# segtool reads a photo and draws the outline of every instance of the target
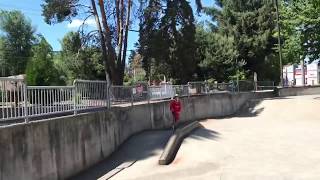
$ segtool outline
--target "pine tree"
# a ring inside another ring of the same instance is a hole
[[[190,80],[195,70],[197,64],[195,56],[196,51],[195,36],[195,28],[193,12],[188,2],[184,0],[168,0],[164,1],[158,0],[151,0],[144,11],[143,17],[140,26],[139,53],[143,56],[143,64],[148,76],[154,78],[158,75],[165,75],[176,80],[176,82],[185,83]]]
[[[276,72],[276,68],[274,58],[274,47],[277,42],[274,36],[276,22],[275,17],[273,0],[241,0],[237,1],[231,0],[220,0],[217,4],[221,6],[219,7],[210,8],[205,11],[212,16],[213,20],[217,21],[215,28],[219,34],[233,38],[235,48],[238,52],[238,57],[235,59],[239,61],[243,60],[246,62],[244,69],[249,71],[250,74],[257,72],[262,79],[272,79],[276,77],[276,73],[272,74],[268,74],[265,70],[269,68]]]

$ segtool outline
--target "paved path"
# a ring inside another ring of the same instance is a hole
[[[125,169],[113,177],[112,180],[164,180],[169,179],[180,180],[209,180],[213,179],[222,180],[320,180],[320,96],[314,96],[292,97],[273,99],[269,99],[261,101],[255,101],[251,103],[252,109],[240,113],[233,117],[207,120],[202,122],[205,128],[196,131],[184,141],[179,151],[175,160],[171,165],[165,166],[161,166],[157,165],[157,161],[160,155],[162,146],[158,146],[158,150],[150,153],[142,159],[141,158],[130,167]],[[127,151],[130,154],[139,154],[135,152]],[[157,141],[156,139],[150,138],[151,141]],[[164,142],[159,141],[160,145]],[[143,146],[143,142],[142,144],[136,146]],[[166,136],[158,135],[162,137]]]

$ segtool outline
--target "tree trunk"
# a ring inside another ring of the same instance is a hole
[[[93,12],[95,17],[96,25],[97,25],[101,40],[100,41],[102,53],[102,56],[104,64],[105,71],[106,77],[107,82],[108,80],[108,84],[110,84],[109,80],[113,78],[112,76],[110,79],[109,75],[111,72],[111,76],[112,75],[109,63],[108,62],[107,52],[106,49],[105,40],[101,25],[99,19],[96,7],[95,2],[94,0],[91,0],[92,7],[94,12]]]
[[[125,30],[124,45],[122,57],[122,62],[121,62],[123,67],[125,67],[125,63],[127,51],[127,45],[128,37],[129,25],[130,21],[131,5],[131,0],[128,0],[128,4],[127,13],[126,19]]]
[[[116,5],[117,27],[118,42],[117,43],[119,50],[117,53],[112,43],[112,38],[109,26],[107,20],[106,14],[104,6],[104,0],[98,0],[99,4],[101,19],[100,23],[95,3],[95,0],[91,0],[92,5],[97,25],[101,38],[101,47],[104,60],[105,64],[106,74],[110,74],[111,80],[113,84],[118,85],[122,85],[124,76],[125,64],[126,54],[127,48],[128,32],[131,9],[131,0],[128,0],[128,5],[126,18],[126,22],[125,27],[123,21],[125,9],[123,0],[115,0]],[[103,29],[101,26],[102,23]]]

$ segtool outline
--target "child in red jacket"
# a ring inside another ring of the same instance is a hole
[[[174,97],[174,98],[170,103],[170,109],[172,113],[174,119],[172,127],[174,131],[175,129],[175,125],[178,123],[180,115],[181,109],[181,103],[179,99],[178,95],[177,93]]]

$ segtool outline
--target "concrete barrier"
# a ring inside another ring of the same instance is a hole
[[[95,112],[73,116],[69,116],[22,124],[0,127],[0,180],[16,180],[20,179],[29,180],[61,180],[72,176],[106,158],[120,146],[126,139],[135,134],[145,130],[156,129],[161,129],[170,127],[172,120],[171,114],[169,108],[169,101],[154,103],[137,105],[130,107],[117,107],[99,112]],[[181,122],[188,122],[213,117],[233,115],[248,99],[254,98],[254,93],[241,93],[237,94],[223,93],[209,95],[195,96],[187,98],[182,98],[182,108]]]
[[[202,126],[201,125],[198,121],[197,121],[189,124],[176,130],[174,134],[172,135],[167,143],[165,148],[161,156],[158,161],[159,165],[167,165],[171,163],[174,159],[177,153],[184,138],[194,130]]]
[[[320,94],[320,86],[307,86],[303,87],[290,87],[278,88],[276,93],[278,97],[291,96],[310,95],[313,95]]]

